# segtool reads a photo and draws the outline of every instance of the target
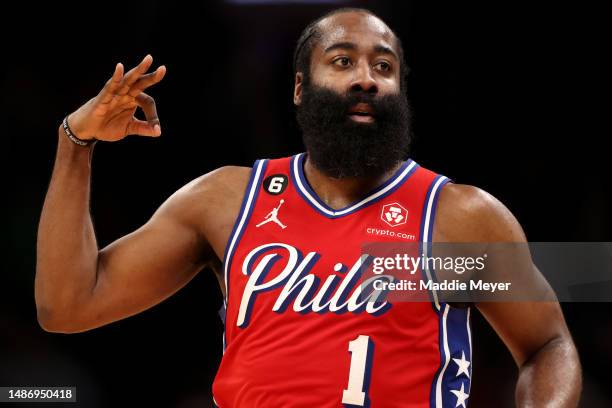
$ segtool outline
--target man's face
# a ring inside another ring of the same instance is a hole
[[[323,87],[344,95],[351,90],[361,90],[377,96],[381,96],[400,93],[400,63],[394,34],[380,19],[367,14],[356,12],[350,12],[334,15],[322,21],[319,26],[323,35],[312,50],[310,78],[312,85]],[[353,117],[355,121],[368,122],[373,118],[363,117]]]
[[[310,73],[297,73],[294,101],[298,105],[297,120],[303,132],[303,139],[312,162],[320,170],[332,177],[340,178],[349,177],[377,176],[385,173],[407,156],[410,136],[410,110],[405,96],[400,90],[400,65],[395,36],[381,20],[368,14],[359,12],[347,12],[328,17],[318,24],[322,35],[312,50]]]

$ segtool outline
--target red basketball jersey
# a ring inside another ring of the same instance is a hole
[[[362,249],[365,243],[417,243],[426,253],[430,247],[437,198],[441,188],[449,180],[408,160],[383,184],[359,201],[343,209],[332,209],[319,199],[306,180],[303,169],[305,153],[288,158],[257,161],[254,166],[241,209],[226,248],[224,267],[226,289],[225,310],[224,354],[213,385],[214,402],[220,408],[350,407],[399,408],[433,407],[440,408],[466,406],[470,387],[472,353],[468,309],[457,309],[439,301],[434,292],[430,301],[414,302],[379,298],[379,292],[365,288],[360,280],[364,271],[371,267],[373,259]]]

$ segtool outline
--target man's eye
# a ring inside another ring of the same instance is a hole
[[[378,62],[380,63],[375,64],[375,68],[376,68],[382,71],[386,72],[391,70],[391,65],[388,63],[384,61]]]
[[[344,67],[346,67],[350,65],[350,59],[347,57],[339,57],[332,62],[336,65],[338,65]]]

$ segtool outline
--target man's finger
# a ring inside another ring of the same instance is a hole
[[[146,72],[152,64],[153,60],[152,56],[148,53],[143,59],[137,66],[133,68],[124,76],[119,89],[116,93],[119,95],[125,95],[129,90],[132,84],[140,78],[140,76]]]
[[[160,121],[157,114],[155,102],[153,98],[145,93],[140,93],[135,99],[137,104],[143,111],[145,115],[147,121],[151,128],[157,129],[161,135]]]
[[[162,65],[155,71],[151,73],[143,75],[132,85],[128,93],[131,97],[136,97],[143,91],[149,87],[161,81],[165,75],[166,71],[166,67]]]
[[[127,131],[127,135],[135,135],[153,137],[157,137],[161,135],[161,130],[158,125],[153,126],[148,122],[133,118],[131,122],[128,124]]]
[[[121,63],[117,63],[113,74],[111,78],[107,81],[105,85],[99,94],[99,99],[100,103],[104,104],[108,103],[112,100],[113,96],[120,85],[123,75],[124,68]]]

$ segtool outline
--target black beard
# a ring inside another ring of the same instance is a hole
[[[314,166],[329,177],[340,178],[371,176],[380,176],[391,170],[408,156],[411,132],[411,110],[404,94],[385,95],[381,97],[362,91],[350,91],[344,96],[329,89],[304,83],[301,104],[297,109],[297,121],[303,133],[303,141]],[[370,123],[355,122],[349,116],[349,109],[360,103],[368,103],[373,110],[374,122]]]

